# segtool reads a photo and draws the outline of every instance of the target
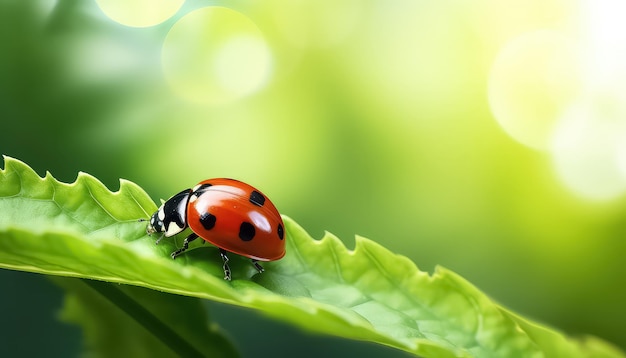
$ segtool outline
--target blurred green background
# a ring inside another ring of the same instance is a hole
[[[506,307],[572,334],[595,334],[626,349],[626,263],[626,25],[620,17],[626,9],[620,1],[523,1],[519,0],[371,1],[342,0],[334,1],[151,1],[0,0],[0,153],[22,159],[42,175],[48,170],[60,181],[73,181],[78,171],[88,172],[116,190],[119,177],[135,181],[157,201],[209,177],[235,177],[261,188],[281,210],[318,238],[330,230],[351,247],[357,233],[411,258],[424,271],[442,265],[456,271]],[[39,275],[2,271],[0,343],[11,352],[77,354],[81,332],[55,321],[63,293]],[[247,311],[212,304],[219,323],[228,328],[246,355],[271,356],[274,344],[353,352],[374,357],[389,349],[299,333]],[[32,339],[32,330],[46,336],[39,345],[23,345]]]

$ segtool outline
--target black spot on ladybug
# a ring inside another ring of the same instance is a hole
[[[244,241],[249,241],[253,239],[255,235],[255,229],[254,225],[248,222],[242,222],[240,226],[239,234],[239,238]]]
[[[279,224],[277,230],[278,236],[280,240],[283,240],[284,238],[284,230],[282,224]]]
[[[206,230],[210,230],[215,226],[216,220],[216,216],[211,214],[207,212],[204,212],[200,217],[200,221],[202,225]]]
[[[266,199],[265,198],[261,193],[255,190],[250,194],[249,201],[253,204],[262,207],[264,204]]]

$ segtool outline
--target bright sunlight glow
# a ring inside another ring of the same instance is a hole
[[[547,151],[552,157],[556,172],[566,186],[578,195],[593,200],[611,200],[626,194],[626,109],[626,22],[622,19],[626,10],[626,4],[618,0],[582,0],[580,4],[581,27],[580,31],[556,30],[534,30],[513,39],[504,46],[494,61],[489,78],[488,99],[494,117],[508,135],[523,144],[533,148]]]
[[[557,172],[568,187],[584,197],[599,200],[609,200],[617,198],[626,193],[625,146],[626,136],[626,23],[623,19],[626,4],[616,0],[585,0],[582,4],[581,13],[584,18],[583,23],[584,29],[578,52],[582,66],[582,79],[584,86],[584,93],[567,110],[560,120],[553,139],[553,158]]]

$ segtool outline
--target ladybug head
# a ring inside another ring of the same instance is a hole
[[[146,228],[146,232],[149,236],[150,235],[156,232],[163,232],[165,228],[164,227],[164,222],[159,217],[159,212],[161,212],[161,210],[160,210],[156,212],[151,216],[149,223]]]

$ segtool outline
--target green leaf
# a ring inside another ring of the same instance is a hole
[[[313,331],[354,339],[377,342],[425,357],[550,357],[565,351],[568,357],[624,357],[623,353],[606,343],[574,340],[552,330],[520,318],[502,308],[461,277],[439,266],[432,276],[421,271],[406,257],[394,254],[372,241],[358,237],[354,251],[349,250],[335,237],[328,232],[322,240],[314,240],[292,220],[285,216],[287,254],[282,260],[265,264],[266,272],[259,275],[244,258],[232,257],[233,282],[223,281],[221,262],[216,247],[198,244],[195,249],[174,260],[168,256],[182,241],[184,233],[157,246],[152,238],[145,235],[145,223],[136,222],[140,218],[146,218],[157,209],[146,193],[133,183],[122,181],[118,192],[112,193],[93,177],[81,173],[74,184],[59,183],[48,174],[42,179],[23,163],[5,156],[5,169],[0,172],[0,267],[54,275],[78,277],[128,284],[182,295],[202,298],[257,309],[273,317]]]

